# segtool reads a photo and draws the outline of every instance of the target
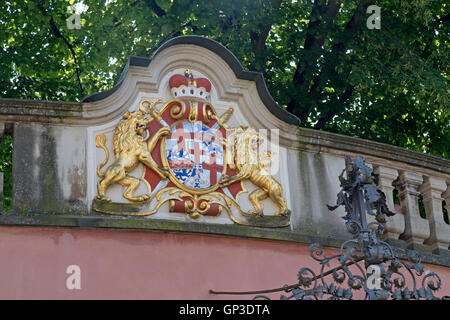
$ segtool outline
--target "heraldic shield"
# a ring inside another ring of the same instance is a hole
[[[229,108],[225,113],[219,116],[210,102],[209,94],[212,86],[206,78],[194,79],[190,71],[186,70],[185,75],[173,75],[169,83],[174,99],[168,101],[158,110],[157,106],[162,100],[151,101],[146,99],[141,101],[139,109],[133,112],[126,111],[114,132],[113,145],[115,161],[102,172],[102,168],[109,162],[109,152],[106,146],[106,137],[102,134],[96,136],[96,146],[104,150],[106,158],[96,169],[99,180],[97,187],[98,194],[93,202],[93,211],[105,214],[136,216],[148,216],[156,213],[164,203],[168,203],[169,212],[188,214],[190,218],[195,219],[204,216],[216,217],[226,212],[232,221],[238,224],[266,227],[281,227],[289,225],[290,211],[287,207],[280,182],[268,173],[267,166],[262,164],[257,152],[260,137],[255,129],[246,127],[230,128],[226,124],[233,114],[233,109]],[[246,178],[258,188],[249,194],[248,199],[254,209],[247,212],[242,209],[238,202],[239,195],[247,191],[242,183]],[[126,203],[113,202],[105,195],[109,186],[116,183],[126,187],[123,197],[130,202]],[[274,202],[279,211],[268,215],[264,214],[261,201],[268,198]],[[127,175],[141,163],[145,167],[144,174],[140,179]],[[147,193],[140,195],[134,195],[141,182],[147,186]]]

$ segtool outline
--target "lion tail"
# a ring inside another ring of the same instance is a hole
[[[106,147],[106,137],[104,134],[100,134],[95,137],[95,143],[97,148],[100,148],[104,150],[105,154],[105,159],[97,168],[97,174],[99,178],[103,178],[105,174],[100,171],[106,164],[109,160],[109,152],[107,148]]]

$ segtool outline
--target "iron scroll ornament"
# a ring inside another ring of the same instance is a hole
[[[450,300],[449,295],[439,298],[434,295],[441,287],[442,283],[440,278],[436,273],[425,271],[419,254],[415,251],[407,251],[407,262],[401,260],[396,256],[392,247],[380,238],[384,231],[384,224],[387,217],[395,215],[387,207],[385,194],[377,188],[378,176],[365,164],[365,160],[358,156],[353,160],[346,155],[346,167],[339,177],[341,189],[337,196],[337,202],[335,206],[327,206],[332,211],[343,205],[346,212],[344,218],[347,229],[353,238],[342,243],[338,254],[326,256],[320,243],[312,243],[309,249],[310,255],[320,266],[320,273],[315,273],[311,268],[301,267],[297,275],[299,283],[275,289],[247,292],[217,292],[210,289],[211,294],[259,294],[253,298],[257,300],[270,298],[261,294],[285,291],[288,295],[281,295],[281,300],[351,300],[355,299],[374,300],[420,300]],[[367,215],[374,216],[374,221],[368,223]]]

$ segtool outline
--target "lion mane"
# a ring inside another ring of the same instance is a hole
[[[113,149],[115,157],[119,157],[121,153],[127,153],[145,150],[147,147],[142,136],[137,134],[136,128],[136,124],[140,123],[133,118],[130,113],[125,113],[124,117],[121,120],[115,130],[113,138]]]

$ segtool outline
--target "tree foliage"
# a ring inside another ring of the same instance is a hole
[[[448,158],[450,150],[448,83],[449,71],[449,6],[439,0],[229,0],[190,1],[186,0],[85,0],[81,1],[69,0],[7,0],[0,10],[0,91],[2,97],[15,98],[61,100],[80,100],[86,95],[111,88],[118,79],[129,55],[151,56],[163,42],[173,37],[191,34],[205,36],[216,40],[230,49],[247,69],[262,72],[272,95],[278,103],[300,117],[304,127],[326,130],[391,144]],[[374,3],[381,8],[381,29],[370,29],[365,25],[370,14],[365,11]],[[81,29],[67,28],[67,19],[75,12],[68,6],[76,6],[81,18]]]

